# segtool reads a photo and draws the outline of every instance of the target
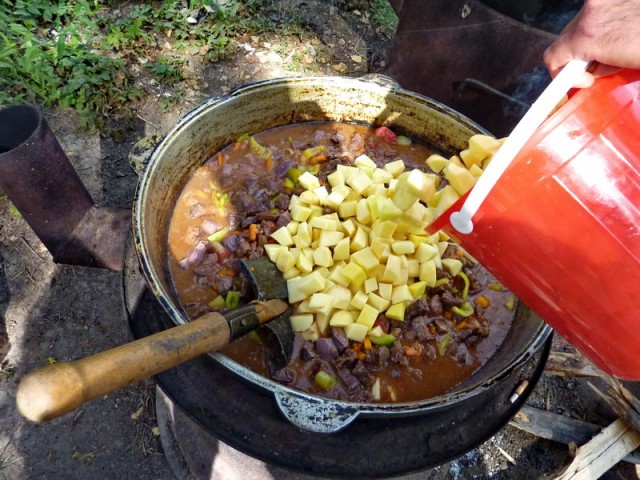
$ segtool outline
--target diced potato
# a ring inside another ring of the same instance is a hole
[[[419,261],[415,258],[410,258],[408,261],[408,267],[407,265],[408,272],[408,276],[410,277],[414,277],[414,278],[419,276],[419,271],[420,265]]]
[[[295,267],[293,267],[283,272],[283,278],[287,280],[291,278],[299,277],[298,276],[302,273]]]
[[[359,171],[360,170],[356,167],[345,165],[339,164],[335,167],[337,171],[342,173],[345,183],[351,176],[352,175]]]
[[[414,299],[407,285],[398,285],[393,288],[391,300],[392,304],[397,304],[403,302],[413,302]]]
[[[367,235],[365,231],[362,226],[358,226],[356,233],[353,238],[350,244],[350,250],[353,252],[360,250],[368,246],[368,240]]]
[[[415,249],[414,245],[411,241],[405,240],[407,241],[399,241],[395,242],[391,245],[391,249],[397,254],[410,254],[414,253]]]
[[[391,299],[393,287],[392,284],[386,283],[378,283],[378,292],[381,297],[385,299],[389,300]]]
[[[305,206],[301,203],[296,204],[290,211],[292,219],[300,222],[304,222],[308,219],[311,214],[311,207]]]
[[[339,192],[334,189],[328,196],[325,202],[327,206],[328,206],[337,210],[342,202],[344,201],[348,194],[348,193]]]
[[[278,255],[284,250],[288,247],[278,244],[265,244],[264,247],[265,250],[269,259],[274,263],[276,263]]]
[[[393,177],[398,177],[405,169],[406,168],[403,161],[402,160],[399,160],[385,164],[384,169],[385,170],[393,175]]]
[[[413,297],[414,300],[417,300],[420,296],[424,294],[427,286],[426,282],[422,281],[420,281],[412,284],[408,286],[410,292]]]
[[[375,270],[377,266],[380,263],[376,256],[372,251],[370,247],[365,247],[351,255],[351,261],[354,262],[361,267],[369,277]]]
[[[426,159],[426,163],[430,169],[437,173],[443,170],[449,163],[448,159],[438,154],[432,154]]]
[[[302,254],[300,254],[296,260],[296,266],[300,271],[301,272],[306,274],[311,272],[313,269],[314,263],[308,259],[306,255]]]
[[[414,257],[421,263],[424,263],[433,258],[434,256],[439,255],[439,251],[437,246],[429,244],[430,243],[420,243]]]
[[[379,311],[385,311],[391,304],[390,300],[382,298],[382,297],[372,292],[368,294],[368,304],[369,304]]]
[[[399,321],[404,321],[404,317],[406,305],[403,301],[402,303],[394,304],[384,313],[388,318]]]
[[[308,329],[303,332],[301,332],[302,337],[306,340],[314,342],[319,338],[320,334],[319,335],[319,330],[316,323],[314,322],[309,329]]]
[[[326,230],[335,231],[339,230],[340,226],[340,221],[330,217],[326,215],[322,215],[324,216],[314,217],[309,221],[309,225],[314,228],[317,228],[321,230]]]
[[[307,190],[312,190],[320,187],[320,183],[318,178],[310,172],[304,172],[298,179],[299,183]]]
[[[345,220],[347,221],[342,222],[342,228],[346,234],[350,237],[354,235],[357,231],[357,227],[355,223],[351,219]]]
[[[313,191],[318,198],[321,205],[324,205],[329,194],[326,188],[327,187],[322,186],[321,187],[315,188]]]
[[[339,265],[334,267],[334,269],[329,275],[328,279],[336,284],[346,287],[350,286],[349,285],[349,280],[342,275],[342,270],[345,266]]]
[[[352,323],[345,326],[344,329],[346,337],[349,339],[356,342],[363,342],[366,336],[369,328],[365,325],[356,323]]]
[[[384,242],[383,239],[375,238],[371,243],[371,249],[376,256],[380,262],[386,262],[390,253],[391,249],[389,244]]]
[[[327,247],[323,246],[315,249],[313,253],[313,259],[315,264],[324,267],[329,267],[333,265],[333,260],[331,250]]]
[[[403,213],[401,209],[396,205],[392,199],[386,198],[378,201],[377,204],[377,217],[382,221],[391,220],[395,220],[399,218]]]
[[[362,171],[358,171],[347,179],[345,183],[351,187],[356,193],[362,194],[372,183],[371,177]]]
[[[444,171],[445,173],[445,177],[449,183],[455,190],[458,195],[462,196],[474,186],[477,179],[470,173],[468,169],[451,163]]]
[[[383,275],[383,281],[389,283],[396,284],[400,280],[402,267],[400,257],[390,254],[387,261]]]
[[[462,269],[463,265],[461,261],[456,259],[450,258],[444,258],[440,261],[442,261],[443,268],[447,270],[450,274],[454,276],[458,274]]]
[[[366,279],[367,275],[363,269],[357,264],[352,261],[342,268],[341,272],[342,276],[348,279],[350,283],[358,287],[362,285]]]
[[[372,229],[379,237],[384,238],[392,238],[393,234],[394,234],[397,227],[397,223],[390,221],[377,221],[372,225]]]
[[[355,165],[362,168],[362,167],[372,169],[378,168],[376,164],[371,158],[364,154],[362,154],[357,157],[354,162]]]
[[[345,181],[344,176],[341,170],[337,170],[326,177],[329,183],[332,187],[335,187],[339,185],[344,185]]]
[[[299,201],[308,205],[318,205],[320,204],[320,200],[319,198],[313,190],[309,190],[302,192],[299,197]]]
[[[365,293],[369,294],[378,290],[378,283],[375,277],[370,277],[365,281],[364,286]]]
[[[315,324],[320,334],[326,334],[328,329],[331,316],[331,313],[317,312],[319,313],[315,313]]]
[[[380,168],[376,168],[373,173],[372,178],[372,182],[376,184],[387,184],[393,179],[393,175],[389,172],[385,170]]]
[[[367,326],[367,331],[372,328],[380,312],[375,308],[369,304],[365,304],[362,309],[356,321],[357,324],[361,324]]]
[[[364,198],[357,202],[356,211],[356,220],[362,224],[370,224],[372,220],[371,210],[370,212],[369,203]]]
[[[309,309],[314,312],[319,312],[328,315],[334,307],[334,298],[330,295],[323,293],[319,292],[313,294],[310,298]]]
[[[292,253],[288,250],[283,250],[279,255],[276,262],[276,267],[283,273],[292,268],[296,266],[296,261]]]
[[[332,247],[336,245],[339,241],[343,239],[344,233],[340,231],[335,231],[323,230],[320,232],[319,243],[319,247]]]
[[[350,290],[344,286],[340,285],[335,285],[326,293],[333,298],[333,307],[344,310],[349,309],[351,305],[352,295]]]
[[[314,321],[314,314],[306,313],[304,314],[290,315],[290,321],[293,332],[302,332],[310,328]]]
[[[282,226],[271,234],[271,237],[275,239],[280,245],[288,246],[292,246],[294,243],[292,236],[286,226]]]
[[[437,279],[436,272],[436,264],[434,260],[430,260],[421,264],[420,267],[419,279],[425,282],[428,287],[434,287]]]
[[[329,322],[330,326],[337,327],[345,327],[355,322],[355,318],[354,317],[353,312],[345,310],[337,310],[333,312],[333,313],[331,318]]]
[[[352,217],[356,216],[357,212],[357,207],[358,201],[345,201],[338,206],[338,212],[341,218],[345,218]]]
[[[368,300],[368,295],[361,291],[358,291],[352,296],[351,305],[352,306],[358,310],[361,310],[367,302]]]
[[[297,234],[299,225],[299,222],[292,220],[286,226],[292,236]]]

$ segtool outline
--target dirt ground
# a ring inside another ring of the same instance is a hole
[[[76,411],[44,424],[34,424],[20,417],[15,406],[15,390],[21,378],[31,370],[55,361],[67,361],[131,341],[122,299],[121,275],[116,272],[54,264],[49,253],[5,197],[0,202],[0,479],[108,479],[167,480],[175,478],[167,462],[159,439],[155,409],[155,385],[152,378],[84,405]],[[147,96],[138,105],[136,128],[111,138],[78,130],[78,116],[67,110],[46,111],[46,118],[97,205],[130,208],[137,180],[126,159],[135,142],[148,135],[166,133],[184,113],[208,97],[222,95],[239,86],[263,79],[302,74],[357,76],[384,68],[384,52],[392,39],[376,32],[356,13],[331,13],[328,2],[306,2],[295,5],[309,20],[310,32],[307,38],[283,38],[278,36],[246,37],[234,59],[205,67],[194,61],[192,68],[201,82],[170,112],[160,110],[158,99],[164,94],[158,86],[146,85]],[[489,441],[440,470],[444,479],[486,478],[545,478],[570,458],[568,447],[535,437],[508,425]],[[610,410],[592,393],[587,380],[544,374],[527,404],[567,416],[607,425],[614,417]],[[603,477],[610,479],[639,479],[633,465],[621,463]],[[554,349],[572,350],[557,338]],[[295,51],[301,60],[294,70],[291,63]]]

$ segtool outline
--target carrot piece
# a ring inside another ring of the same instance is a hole
[[[372,344],[371,340],[367,337],[366,337],[363,342],[364,348],[368,350],[371,350],[372,348]]]
[[[272,157],[270,157],[265,160],[265,169],[268,171],[270,171],[272,167],[273,161]]]
[[[457,251],[456,249],[455,255],[458,257],[463,257],[464,255],[464,251],[463,251],[459,249]]]
[[[255,241],[257,236],[257,224],[253,224],[253,223],[249,225],[249,240],[251,241]]]
[[[218,153],[217,158],[217,162],[218,166],[222,166],[224,161],[221,153]]]
[[[451,311],[446,311],[443,316],[448,320],[450,320],[451,319],[453,315]]]
[[[467,320],[465,319],[456,325],[456,329],[459,330],[461,330],[465,328],[467,324]]]
[[[405,346],[404,345],[403,350],[404,354],[409,357],[417,357],[419,354],[418,350],[413,347]]]
[[[362,347],[362,344],[360,343],[354,343],[353,342],[352,347],[355,352],[360,352]]]
[[[490,307],[491,303],[490,299],[483,295],[481,295],[476,298],[476,303],[480,306],[484,308]]]
[[[359,360],[364,361],[366,358],[366,354],[363,352],[357,352],[357,354],[356,355]]]
[[[434,335],[436,333],[436,329],[434,325],[433,324],[429,324],[428,327],[430,334]]]
[[[310,164],[313,164],[325,162],[327,160],[327,156],[323,154],[320,154],[310,158],[309,161]]]

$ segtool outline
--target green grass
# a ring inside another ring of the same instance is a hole
[[[166,109],[184,97],[187,83],[196,84],[198,79],[189,79],[186,57],[197,56],[202,62],[217,62],[235,55],[239,37],[246,34],[259,35],[276,32],[280,35],[303,36],[308,26],[298,13],[283,0],[191,0],[186,10],[182,0],[130,1],[116,0],[4,0],[0,5],[0,106],[21,103],[31,103],[41,107],[72,108],[79,111],[85,128],[110,132],[109,121],[132,120],[134,102],[142,97],[141,80],[154,79],[161,87],[160,106]],[[386,32],[394,30],[398,19],[386,0],[371,0],[368,4],[371,23]],[[187,22],[188,14],[206,8],[207,14],[194,25]],[[302,68],[301,58],[294,58],[288,68],[294,72]]]

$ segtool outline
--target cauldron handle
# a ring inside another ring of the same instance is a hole
[[[288,420],[299,428],[316,433],[334,433],[346,427],[354,421],[361,412],[358,408],[345,402],[331,401],[284,389],[276,389],[275,394],[276,401],[281,411]]]
[[[96,206],[71,163],[46,122],[40,110],[30,105],[17,105],[0,110],[0,186],[49,251],[56,263],[106,268],[114,270],[122,270],[126,241],[132,223],[130,210]]]

